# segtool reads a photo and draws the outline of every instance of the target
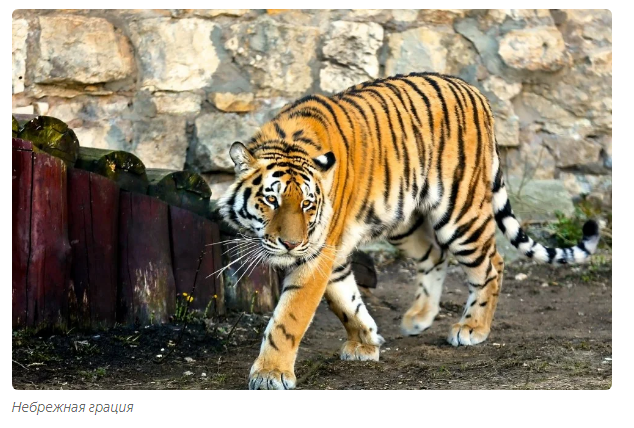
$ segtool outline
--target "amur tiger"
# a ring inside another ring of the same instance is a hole
[[[415,335],[429,328],[439,311],[439,303],[450,254],[459,262],[467,275],[469,294],[461,319],[450,328],[447,341],[455,346],[477,344],[488,338],[502,283],[504,262],[497,250],[494,236],[496,224],[517,249],[531,259],[558,265],[585,261],[596,249],[599,238],[598,224],[591,220],[583,226],[584,237],[578,245],[568,248],[547,248],[526,235],[512,211],[505,186],[494,131],[494,120],[488,100],[474,87],[456,77],[427,73],[416,73],[369,81],[332,96],[310,95],[286,106],[246,144],[235,142],[229,150],[238,177],[220,201],[222,217],[249,237],[251,258],[287,269],[280,300],[266,329],[259,354],[250,371],[249,389],[292,389],[295,385],[294,365],[299,345],[324,294],[330,308],[342,322],[348,337],[340,352],[343,360],[379,360],[379,348],[384,342],[362,300],[347,258],[360,243],[385,237],[417,262],[416,295],[400,326],[404,334]]]

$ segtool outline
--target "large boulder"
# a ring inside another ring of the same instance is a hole
[[[567,51],[563,37],[557,28],[553,26],[542,26],[530,28],[511,30],[503,36],[499,43],[499,54],[507,65],[515,69],[533,71],[556,71],[571,64],[571,57]]]
[[[195,122],[195,135],[196,139],[190,163],[198,170],[203,173],[224,171],[228,172],[234,170],[234,164],[229,155],[229,148],[236,141],[245,142],[253,136],[261,123],[256,118],[253,114],[241,115],[233,113],[208,113],[198,117]]]
[[[319,33],[317,28],[296,26],[277,22],[269,16],[265,15],[254,21],[237,23],[231,26],[224,47],[230,54],[233,60],[242,70],[246,70],[249,75],[250,82],[257,90],[256,95],[267,97],[272,96],[285,96],[296,97],[309,91],[313,84],[313,75],[310,64],[316,60],[316,52]]]
[[[217,25],[207,20],[198,18],[190,18],[175,20],[168,18],[156,18],[134,21],[130,22],[131,39],[138,54],[141,67],[140,80],[143,88],[167,91],[184,91],[198,89],[209,86],[212,82],[212,77],[220,62],[210,35]]]
[[[39,18],[40,31],[38,56],[32,71],[33,82],[46,84],[65,83],[96,84],[124,79],[132,75],[136,69],[132,50],[127,38],[106,19],[69,15],[58,16],[43,16]]]
[[[188,146],[188,142],[186,134],[186,119],[183,117],[162,115],[151,119],[138,120],[134,122],[134,146],[133,153],[139,157],[148,168],[158,168],[182,170],[184,168]]]
[[[377,54],[383,43],[383,27],[375,23],[363,23],[340,21],[336,21],[331,23],[327,32],[324,37],[322,52],[325,61],[320,72],[321,89],[327,92],[338,92],[358,83],[374,78],[379,77],[379,62]]]
[[[487,78],[482,84],[486,96],[490,94],[489,98],[495,119],[495,130],[497,143],[501,146],[515,146],[519,145],[519,141],[520,123],[519,118],[515,113],[511,100],[521,92],[522,88],[522,84],[508,82],[501,78],[493,75]]]
[[[447,60],[447,48],[442,44],[443,33],[431,28],[422,27],[405,31],[401,33],[394,33],[389,35],[388,40],[390,55],[386,62],[385,71],[387,76],[398,74],[407,74],[411,72],[422,72],[427,71],[444,73],[446,68]]]

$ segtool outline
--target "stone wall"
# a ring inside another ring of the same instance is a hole
[[[13,13],[12,72],[13,106],[14,112],[31,112],[59,117],[74,128],[82,145],[123,149],[137,153],[149,167],[190,168],[205,174],[218,194],[232,177],[228,148],[233,141],[249,139],[260,124],[271,118],[287,102],[308,93],[333,93],[368,79],[413,71],[433,71],[457,75],[478,86],[489,97],[497,117],[496,128],[507,175],[540,179],[561,178],[572,195],[588,195],[611,206],[611,15],[610,11],[544,10],[128,10],[54,10],[40,11],[18,10]]]

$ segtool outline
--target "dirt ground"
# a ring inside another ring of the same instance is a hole
[[[386,341],[379,362],[351,362],[338,360],[337,352],[345,337],[345,330],[323,301],[301,345],[295,370],[299,389],[610,389],[612,380],[612,270],[609,255],[598,255],[592,265],[580,267],[553,267],[521,262],[508,266],[492,331],[487,341],[477,346],[454,348],[444,341],[450,325],[458,320],[468,293],[459,266],[451,266],[445,284],[440,314],[433,326],[418,337],[403,337],[399,331],[400,319],[414,295],[413,282],[414,267],[403,260],[396,260],[379,267],[379,285],[364,299]],[[266,316],[235,314],[210,324],[195,323],[188,325],[179,342],[182,324],[134,329],[117,328],[106,332],[49,336],[30,336],[20,333],[13,333],[13,387],[21,389],[246,389],[250,366],[258,353],[262,333],[268,320]],[[517,274],[526,274],[526,279],[516,279]],[[162,355],[161,363],[156,363],[157,355]]]

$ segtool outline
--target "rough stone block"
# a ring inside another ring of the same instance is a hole
[[[132,75],[135,68],[132,49],[126,37],[109,22],[102,18],[95,18],[72,15],[59,15],[57,16],[43,16],[39,18],[40,28],[39,48],[38,57],[33,70],[33,82],[38,83],[71,83],[92,84],[108,82],[123,79]]]
[[[130,22],[131,39],[138,53],[141,66],[141,86],[168,91],[184,91],[203,88],[212,84],[212,76],[220,62],[215,48],[211,39],[211,33],[217,25],[206,20],[197,18],[190,18],[175,20],[168,18],[156,18]]]

